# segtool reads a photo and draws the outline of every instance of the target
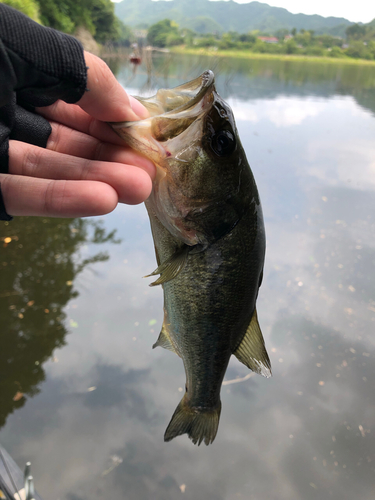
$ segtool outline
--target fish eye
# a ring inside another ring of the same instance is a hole
[[[227,130],[221,130],[212,137],[211,142],[211,146],[216,155],[222,157],[229,156],[234,150],[236,145],[236,141],[234,136],[231,131]]]

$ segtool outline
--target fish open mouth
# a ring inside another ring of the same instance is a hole
[[[159,167],[164,159],[174,155],[178,148],[176,141],[172,144],[173,139],[178,137],[189,129],[191,125],[206,113],[211,107],[213,102],[214,76],[213,71],[207,70],[197,78],[173,89],[161,89],[153,96],[148,98],[136,97],[146,108],[150,112],[150,117],[136,122],[129,122],[109,123],[120,137],[124,139],[127,144],[151,159]],[[190,130],[189,137],[195,135],[194,130]]]
[[[201,100],[214,84],[214,74],[211,70],[207,70],[197,78],[180,86],[170,89],[161,89],[153,96],[148,98],[136,97],[146,108],[150,112],[150,117],[154,117],[160,115],[166,115],[168,116],[188,110]],[[110,124],[115,128],[122,125],[124,127],[126,123],[130,124],[134,122],[123,122]]]
[[[166,116],[170,116],[190,110],[198,103],[202,100],[207,93],[212,87],[214,83],[214,75],[211,70],[207,70],[197,78],[180,86],[170,89],[160,89],[155,96],[148,98],[137,98],[147,109],[150,113],[151,117],[163,114]]]

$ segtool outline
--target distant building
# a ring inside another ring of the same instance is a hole
[[[293,35],[289,34],[285,36],[284,39],[285,42],[289,40],[294,38]]]
[[[276,37],[260,36],[257,37],[257,38],[262,41],[266,43],[278,43],[279,41]]]

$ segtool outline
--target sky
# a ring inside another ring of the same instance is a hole
[[[372,0],[357,0],[353,1],[333,0],[263,0],[265,1],[259,0],[263,3],[276,7],[281,7],[286,9],[292,13],[317,14],[326,17],[332,16],[337,17],[343,17],[353,22],[360,22],[367,23],[371,21],[375,18],[375,2]],[[234,0],[238,3],[249,3],[249,0]]]

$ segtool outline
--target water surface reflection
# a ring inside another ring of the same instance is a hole
[[[66,345],[65,338],[69,330],[64,307],[79,295],[73,284],[83,270],[92,264],[108,260],[108,254],[102,252],[80,259],[78,253],[84,244],[97,244],[107,242],[117,242],[114,237],[115,231],[108,233],[99,221],[93,222],[81,219],[67,220],[18,217],[11,224],[2,222],[1,281],[0,321],[2,326],[0,364],[0,426],[4,425],[8,414],[24,405],[27,399],[39,393],[41,382],[45,380],[44,364],[53,354],[54,350]],[[71,321],[70,327],[77,326]]]
[[[9,417],[0,434],[1,441],[18,461],[32,460],[39,491],[46,497],[75,500],[111,498],[202,499],[218,500],[253,499],[372,499],[375,494],[375,409],[373,393],[374,373],[375,279],[375,162],[375,70],[369,67],[316,65],[274,62],[209,60],[187,57],[164,59],[158,55],[153,61],[154,73],[150,83],[145,67],[140,66],[134,76],[128,63],[111,63],[121,81],[133,93],[145,92],[146,86],[175,86],[211,67],[218,73],[218,90],[232,105],[242,142],[256,178],[264,209],[268,245],[264,279],[258,301],[258,313],[273,365],[274,377],[268,380],[255,376],[243,382],[222,387],[223,411],[218,435],[213,446],[196,448],[185,436],[165,445],[162,435],[184,387],[184,372],[179,358],[161,349],[151,350],[162,321],[162,290],[149,288],[141,277],[155,268],[152,240],[144,207],[120,207],[112,214],[85,227],[86,221],[17,220],[1,228],[0,237],[19,237],[1,249],[1,321],[5,348],[1,375],[2,419]],[[247,369],[233,358],[225,379],[246,376]],[[17,391],[26,393],[27,399],[12,401]],[[102,231],[95,244],[93,236],[96,226]],[[31,248],[26,254],[16,245]]]

